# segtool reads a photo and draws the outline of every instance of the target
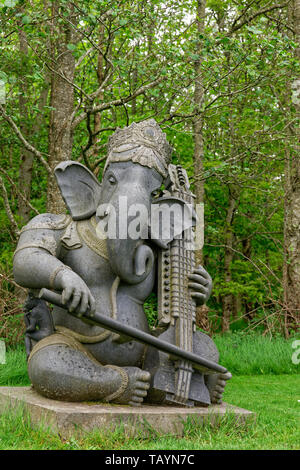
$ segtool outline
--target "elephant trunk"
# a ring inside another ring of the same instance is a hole
[[[141,277],[145,275],[148,275],[153,266],[154,258],[153,252],[150,247],[144,244],[138,246],[135,253],[134,262],[134,267],[135,275]]]
[[[152,269],[154,261],[154,257],[153,252],[150,247],[141,241],[125,240],[108,240],[107,243],[110,263],[113,271],[124,281],[130,284],[136,284],[141,282],[148,276]]]
[[[130,185],[130,198],[127,193],[116,192],[115,197],[109,201],[113,209],[108,215],[107,220],[112,222],[115,216],[116,223],[111,225],[119,228],[116,230],[117,236],[116,238],[109,236],[107,240],[107,245],[110,263],[113,271],[125,282],[131,284],[136,284],[141,282],[148,276],[152,269],[154,261],[154,256],[152,251],[145,241],[145,233],[147,237],[149,230],[148,225],[149,215],[151,204],[151,199],[146,188],[141,185],[139,181],[133,181]],[[136,226],[139,226],[139,233],[136,232]]]

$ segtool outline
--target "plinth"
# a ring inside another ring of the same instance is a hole
[[[239,423],[249,421],[256,416],[253,412],[225,403],[218,405],[212,405],[208,407],[196,407],[192,408],[163,406],[144,404],[138,407],[105,404],[96,402],[84,403],[72,403],[48,399],[37,394],[32,387],[0,387],[0,413],[7,411],[13,414],[19,412],[20,407],[29,415],[32,427],[41,426],[59,433],[61,437],[66,438],[78,432],[86,432],[95,430],[106,431],[112,431],[121,426],[125,433],[129,435],[137,435],[146,437],[154,431],[160,434],[178,436],[182,436],[187,421],[199,426],[208,421],[213,426],[220,423],[221,418],[228,414],[233,417],[234,422]]]

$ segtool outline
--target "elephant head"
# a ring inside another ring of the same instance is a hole
[[[99,233],[106,231],[107,249],[111,266],[114,272],[124,281],[130,284],[135,284],[141,282],[149,275],[154,262],[153,241],[160,246],[164,247],[167,240],[162,240],[157,236],[151,239],[151,227],[150,218],[152,205],[157,199],[162,184],[168,176],[168,160],[170,156],[170,148],[164,135],[154,120],[150,120],[137,124],[133,123],[129,128],[118,129],[109,141],[108,156],[103,178],[101,185],[90,171],[79,163],[71,161],[64,162],[56,167],[55,174],[65,202],[74,220],[83,220],[95,214],[100,228]]]
[[[152,268],[154,259],[152,248],[148,242],[149,228],[149,217],[153,200],[160,190],[163,178],[156,170],[129,161],[111,163],[107,168],[102,182],[101,201],[97,214],[108,233],[107,246],[111,265],[114,272],[129,283],[138,283],[147,277]]]
[[[149,226],[149,216],[151,208],[151,203],[159,191],[164,178],[154,170],[132,162],[121,162],[111,163],[105,172],[101,185],[93,174],[85,167],[79,163],[72,161],[67,161],[58,165],[54,171],[65,202],[73,220],[84,220],[95,214],[101,229],[98,233],[107,232],[107,249],[111,266],[113,270],[120,278],[129,283],[140,283],[149,273],[154,262],[153,252],[148,242]]]

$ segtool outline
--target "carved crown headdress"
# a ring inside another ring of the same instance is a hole
[[[105,167],[104,172],[109,164],[113,162],[122,162],[131,161],[147,167],[153,168],[165,178],[168,173],[168,165],[170,161],[172,151],[172,147],[168,143],[166,139],[166,135],[162,132],[159,126],[153,118],[139,123],[133,123],[128,127],[122,129],[118,128],[110,138],[108,144],[108,155]]]

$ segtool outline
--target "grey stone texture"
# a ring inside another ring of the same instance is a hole
[[[76,433],[83,433],[95,430],[104,431],[113,431],[121,426],[126,435],[146,437],[154,431],[164,435],[183,436],[185,423],[187,419],[199,426],[208,421],[213,425],[220,423],[220,419],[227,413],[234,417],[234,422],[238,424],[245,423],[251,423],[255,418],[255,413],[224,403],[207,407],[196,407],[192,408],[171,406],[143,405],[136,407],[98,403],[71,403],[48,399],[38,394],[30,387],[0,387],[0,414],[7,410],[12,414],[18,412],[21,406],[29,415],[33,427],[43,427],[59,433],[62,438],[68,438]]]
[[[14,258],[13,269],[16,282],[30,291],[30,296],[25,306],[26,344],[29,377],[36,391],[47,398],[73,402],[93,400],[138,406],[149,399],[151,403],[193,406],[220,403],[226,382],[232,376],[225,368],[219,367],[219,355],[212,339],[196,330],[196,306],[204,304],[211,294],[212,280],[204,268],[195,264],[194,253],[190,246],[192,235],[192,222],[175,236],[164,238],[162,230],[153,230],[152,218],[140,219],[140,232],[137,238],[128,235],[132,215],[126,219],[125,236],[119,232],[117,237],[98,231],[103,222],[109,224],[115,217],[117,226],[121,225],[123,211],[121,203],[125,198],[128,209],[137,204],[150,214],[154,204],[162,210],[162,220],[169,215],[170,204],[177,203],[180,215],[194,200],[184,168],[170,164],[171,150],[165,135],[154,120],[150,119],[117,131],[110,139],[107,162],[101,184],[88,168],[75,161],[65,161],[56,167],[55,174],[69,214],[41,214],[30,221],[22,230]],[[87,310],[96,318],[96,313],[147,334],[151,334],[178,347],[183,351],[196,354],[215,366],[210,370],[194,371],[192,362],[146,346],[121,334],[109,331],[96,322],[92,324],[86,318]],[[159,329],[155,332],[150,330],[144,308],[144,303],[149,295],[156,290],[158,295],[158,311]],[[61,301],[50,311],[46,302],[38,297],[43,289],[59,292]]]

